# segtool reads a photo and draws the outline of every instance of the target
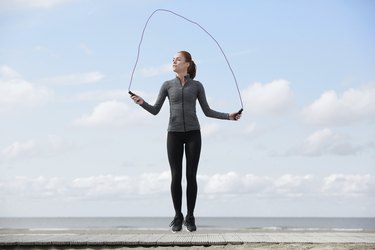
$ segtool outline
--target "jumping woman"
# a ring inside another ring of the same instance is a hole
[[[137,105],[138,104],[153,115],[157,115],[161,109],[166,97],[168,97],[170,106],[170,114],[167,139],[167,151],[171,174],[171,194],[175,212],[175,216],[170,225],[173,232],[181,231],[183,223],[186,227],[189,232],[196,231],[196,227],[194,213],[197,195],[197,182],[196,178],[201,149],[201,138],[200,127],[196,112],[196,100],[198,100],[203,111],[206,116],[219,119],[230,120],[237,120],[241,118],[241,113],[224,113],[213,110],[209,107],[206,97],[203,85],[198,81],[193,80],[196,75],[196,66],[189,52],[185,51],[179,51],[173,59],[173,70],[176,74],[175,78],[166,82],[162,85],[157,99],[154,105],[150,105],[139,96],[135,95],[131,97]],[[181,208],[182,206],[182,169],[184,148],[186,153],[187,207],[187,214],[184,220]]]

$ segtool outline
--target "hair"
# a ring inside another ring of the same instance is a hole
[[[196,65],[194,61],[193,62],[192,57],[190,53],[186,51],[181,51],[177,53],[179,53],[183,54],[183,55],[185,59],[185,61],[189,63],[189,66],[187,71],[191,79],[194,79],[196,75]]]

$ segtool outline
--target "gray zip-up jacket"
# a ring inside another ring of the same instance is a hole
[[[199,82],[187,77],[187,82],[183,87],[181,84],[179,78],[177,78],[167,81],[162,85],[157,99],[154,105],[151,105],[144,101],[144,102],[141,106],[153,115],[157,115],[161,109],[166,97],[168,97],[170,105],[170,115],[168,131],[175,132],[183,132],[195,130],[199,130],[200,127],[196,112],[196,100],[198,100],[203,111],[206,116],[209,117],[221,119],[229,119],[229,114],[215,111],[210,108],[207,101],[203,85]]]

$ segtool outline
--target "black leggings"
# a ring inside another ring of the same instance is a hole
[[[182,165],[184,149],[185,144],[186,163],[187,197],[187,211],[188,215],[193,215],[197,196],[197,182],[196,178],[197,172],[201,149],[201,135],[200,130],[193,130],[195,131],[181,132],[168,132],[167,145],[168,156],[171,172],[172,179],[171,184],[171,191],[174,208],[177,216],[181,214],[182,198],[182,188],[181,184],[182,178]]]

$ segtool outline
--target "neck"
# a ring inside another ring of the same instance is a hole
[[[186,75],[187,75],[187,72],[183,72],[185,73],[177,73],[176,75],[180,80],[184,80]]]
[[[176,75],[179,79],[182,85],[184,85],[187,81],[188,80],[184,77],[188,74],[186,73],[177,73]]]

